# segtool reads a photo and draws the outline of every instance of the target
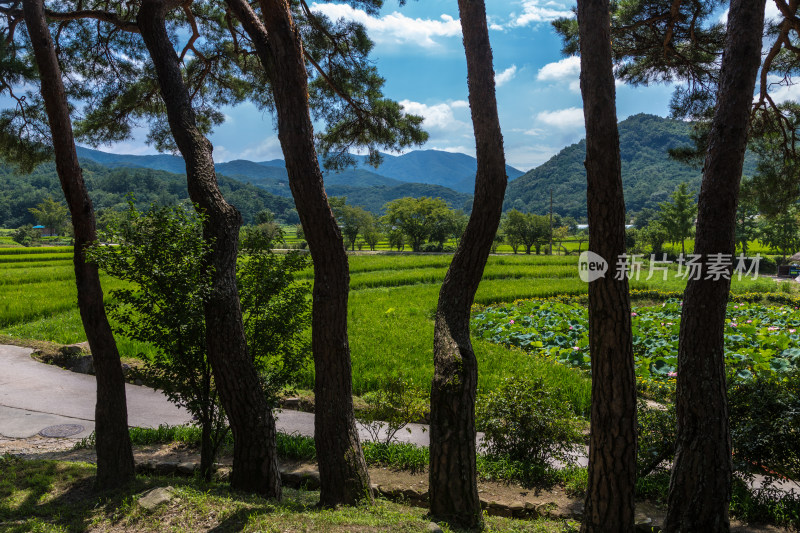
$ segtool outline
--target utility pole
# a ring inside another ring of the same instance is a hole
[[[551,187],[550,192],[550,212],[549,216],[550,234],[549,251],[549,255],[552,255],[553,233],[553,190]]]

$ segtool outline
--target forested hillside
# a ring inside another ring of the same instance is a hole
[[[177,203],[188,199],[185,176],[162,171],[143,168],[111,168],[84,160],[83,167],[85,180],[96,209],[125,206],[129,192],[133,195],[136,204],[141,208],[153,203],[165,205]],[[29,223],[36,224],[35,219],[28,209],[35,206],[48,196],[63,202],[63,196],[53,162],[38,166],[32,174],[24,175],[6,165],[0,165],[0,227],[13,228]],[[250,223],[259,211],[269,209],[286,222],[298,222],[292,199],[277,196],[257,187],[220,175],[220,187],[225,197],[241,211],[246,223]]]
[[[690,191],[698,192],[701,176],[701,171],[671,159],[668,154],[669,149],[692,144],[689,135],[692,127],[690,123],[639,113],[619,123],[622,171],[626,208],[631,213],[646,207],[657,208],[659,202],[664,202],[680,183],[688,182]],[[565,148],[550,160],[510,183],[506,195],[504,208],[543,214],[549,211],[550,193],[552,189],[554,212],[579,219],[586,217],[586,176],[583,164],[585,156],[585,139]],[[752,175],[755,167],[751,157],[747,159],[744,171],[745,175]]]

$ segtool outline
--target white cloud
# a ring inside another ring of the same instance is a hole
[[[355,9],[346,4],[314,3],[311,6],[312,11],[319,12],[334,20],[345,19],[363,24],[374,41],[380,44],[393,44],[414,45],[426,48],[433,48],[441,45],[435,38],[447,38],[461,35],[461,26],[459,21],[446,14],[441,15],[440,20],[415,18],[409,18],[397,11],[379,18],[371,16],[362,10]]]
[[[554,111],[544,111],[537,114],[536,119],[540,122],[548,126],[564,130],[578,129],[584,127],[584,117],[582,108],[573,107]]]
[[[579,76],[580,72],[580,60],[579,56],[571,56],[552,63],[547,64],[538,71],[537,80],[544,81],[561,81]]]
[[[407,113],[424,116],[423,127],[427,130],[452,131],[457,131],[468,126],[465,122],[458,120],[453,113],[453,109],[462,109],[469,106],[465,102],[460,100],[450,103],[444,103],[429,105],[408,100],[403,100],[399,102]]]
[[[539,0],[524,0],[522,3],[523,10],[521,14],[513,14],[509,25],[513,27],[527,26],[533,24],[545,22],[550,22],[556,19],[564,17],[574,17],[573,12],[565,5],[550,1],[544,3]]]
[[[547,64],[538,71],[537,78],[538,81],[545,81],[557,83],[568,83],[569,91],[577,93],[580,91],[580,58],[577,56],[570,56],[559,61]]]
[[[469,104],[467,101],[463,100],[456,100],[451,102],[450,103],[449,105],[452,109],[469,108]]]
[[[497,87],[501,86],[512,80],[516,76],[517,70],[516,65],[512,64],[512,66],[499,73],[495,72],[495,83]]]

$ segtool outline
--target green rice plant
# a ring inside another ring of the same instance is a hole
[[[67,253],[72,255],[73,251],[73,246],[48,246],[46,247],[29,247],[9,248],[0,250],[0,259],[6,256],[17,255],[39,255],[44,254]]]
[[[42,267],[37,263],[35,268],[18,268],[4,269],[0,268],[0,286],[5,285],[18,285],[30,283],[49,282],[58,282],[66,280],[74,281],[74,271],[71,265],[47,266]]]
[[[72,258],[67,259],[62,259],[42,261],[32,262],[12,262],[0,263],[0,272],[19,269],[35,269],[57,267],[71,267],[73,264]]]
[[[72,253],[46,253],[48,254],[14,255],[0,255],[0,269],[6,264],[13,263],[38,263],[53,260],[72,260]]]

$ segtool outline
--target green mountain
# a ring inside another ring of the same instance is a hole
[[[366,156],[355,156],[357,168],[347,168],[337,172],[324,172],[326,185],[361,187],[383,186],[394,187],[406,183],[417,183],[443,186],[462,193],[473,194],[477,160],[469,155],[435,150],[417,150],[398,156],[383,153],[383,163],[377,168],[366,164]],[[236,160],[215,165],[217,172],[244,181],[248,181],[278,195],[289,196],[288,181],[283,160],[278,159],[270,161],[256,162],[244,160]],[[165,154],[143,156],[107,153],[78,146],[79,157],[113,167],[141,167],[177,173],[185,173],[185,165],[180,157]],[[513,180],[524,173],[508,165],[506,169],[509,179]]]
[[[691,123],[644,114],[637,114],[619,123],[622,176],[626,207],[629,212],[636,212],[646,207],[657,209],[659,202],[664,202],[680,183],[688,182],[690,190],[698,193],[701,180],[701,171],[671,159],[667,149],[690,145]],[[542,214],[548,213],[550,206],[550,190],[553,195],[553,211],[564,216],[570,216],[581,219],[586,217],[586,175],[583,163],[585,158],[585,139],[567,147],[542,165],[526,173],[509,184],[504,205],[504,210],[515,209]],[[748,157],[745,163],[744,175],[752,175],[756,169],[753,159]]]
[[[179,174],[146,168],[118,167],[113,168],[83,159],[82,163],[85,182],[96,209],[125,207],[130,192],[140,210],[154,203],[162,205],[173,205],[189,199],[185,177]],[[35,219],[28,209],[35,206],[48,196],[58,200],[64,200],[53,162],[39,165],[32,174],[20,174],[10,166],[0,165],[0,227],[15,228],[28,223],[35,224]],[[252,223],[257,213],[268,208],[287,223],[298,222],[292,199],[273,195],[261,188],[223,176],[219,176],[220,188],[227,200],[238,208],[246,223]]]

